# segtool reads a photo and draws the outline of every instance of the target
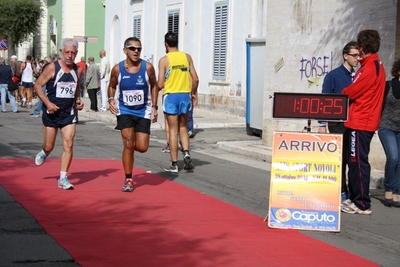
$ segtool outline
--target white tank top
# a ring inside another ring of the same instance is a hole
[[[25,69],[23,71],[21,79],[22,82],[33,82],[33,76],[32,63],[28,62],[25,62]]]

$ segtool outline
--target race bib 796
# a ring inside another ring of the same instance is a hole
[[[59,82],[57,83],[56,92],[56,97],[59,98],[75,98],[76,84],[75,82]]]

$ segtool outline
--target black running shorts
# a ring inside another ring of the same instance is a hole
[[[118,116],[117,117],[117,125],[114,129],[121,130],[127,128],[134,128],[135,132],[140,132],[150,134],[150,130],[151,122],[149,119],[138,117],[134,115],[120,115]]]
[[[74,114],[71,115],[71,111],[58,111],[53,114],[49,114],[45,111],[47,110],[43,110],[42,121],[44,125],[44,126],[62,128],[70,124],[75,124],[77,120],[76,119],[76,115]]]

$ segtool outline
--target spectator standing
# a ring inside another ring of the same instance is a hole
[[[36,117],[36,118],[40,116],[40,113],[42,109],[43,105],[42,99],[38,98],[38,102],[37,102],[35,110],[30,114],[28,114],[32,117]],[[49,57],[45,57],[43,61],[43,64],[41,68],[40,67],[39,77],[43,72],[46,67],[51,63],[51,59]],[[46,86],[43,86],[42,89],[44,94],[46,94]]]
[[[85,86],[86,75],[88,67],[86,63],[85,58],[86,57],[82,56],[77,64],[77,66],[83,70],[83,75],[81,81],[81,97],[84,97],[85,93]]]
[[[116,129],[120,130],[124,146],[122,154],[122,159],[125,175],[124,185],[122,187],[122,192],[132,192],[134,188],[132,177],[135,151],[142,153],[146,152],[149,146],[150,132],[150,128],[151,122],[156,122],[158,117],[157,108],[158,90],[154,68],[152,64],[140,58],[140,54],[142,49],[142,45],[139,39],[135,37],[130,37],[125,40],[123,50],[127,58],[113,67],[108,90],[110,113],[117,115],[117,124]],[[119,95],[118,102],[115,98],[116,89],[119,83]]]
[[[169,135],[168,139],[170,151],[171,164],[164,171],[175,173],[179,172],[177,164],[178,156],[178,133],[184,153],[184,170],[193,170],[193,165],[189,150],[189,139],[187,127],[188,113],[192,105],[192,99],[196,97],[197,89],[199,80],[191,56],[178,50],[178,36],[176,33],[168,32],[163,39],[167,54],[159,60],[158,88],[164,88],[163,99],[163,109],[168,125],[169,131]]]
[[[350,199],[342,204],[342,211],[346,213],[368,215],[372,214],[369,192],[371,167],[368,160],[368,156],[370,151],[370,144],[373,137],[374,133],[378,128],[382,112],[385,89],[386,77],[384,67],[377,54],[380,46],[380,34],[375,30],[368,29],[358,33],[357,39],[357,43],[360,55],[359,61],[361,65],[360,69],[356,72],[353,83],[343,90],[343,94],[348,94],[350,101],[348,119],[345,123],[348,142],[348,177],[349,183]]]
[[[91,105],[90,104],[90,109],[87,111],[97,112],[98,110],[98,104],[97,93],[99,92],[100,76],[100,72],[99,68],[96,63],[95,65],[95,60],[92,56],[88,58],[89,66],[86,77],[85,86],[87,89]]]
[[[36,76],[37,75],[35,66],[32,62],[32,56],[29,55],[26,57],[26,61],[21,64],[20,69],[20,73],[22,74],[21,79],[21,98],[22,96],[21,105],[22,107],[31,108],[32,108],[32,101],[34,81],[34,76]]]
[[[69,181],[67,175],[73,156],[73,146],[76,129],[76,120],[75,107],[81,111],[84,105],[80,98],[80,79],[82,75],[82,69],[78,68],[74,62],[78,51],[78,42],[74,39],[70,38],[62,39],[60,51],[62,58],[48,65],[35,83],[35,90],[40,98],[43,102],[43,111],[42,116],[44,140],[41,151],[35,156],[35,164],[39,166],[43,164],[47,156],[50,154],[54,147],[58,131],[60,129],[63,147],[61,158],[60,177],[58,181],[58,188],[66,190],[73,189],[73,185]],[[41,88],[46,85],[47,94],[46,96]]]
[[[387,82],[387,88],[384,107],[382,114],[378,135],[386,155],[386,159],[384,177],[385,198],[383,204],[388,207],[396,207],[400,208],[400,202],[398,197],[400,185],[400,79],[400,58],[394,62],[391,73],[394,78],[392,80]]]
[[[12,55],[10,58],[10,65],[12,69],[13,75],[14,76],[18,77],[18,84],[19,82],[21,77],[20,70],[20,65],[18,61],[18,59],[16,55]],[[14,91],[14,93],[15,101],[18,102],[19,94],[19,87],[18,89]]]
[[[100,59],[101,57],[100,70],[100,76],[101,80],[100,81],[101,101],[101,106],[100,111],[107,111],[107,84],[109,80],[110,74],[110,64],[108,59],[106,56],[106,51],[102,49],[99,53]]]
[[[343,89],[351,84],[353,80],[355,73],[355,69],[358,64],[359,52],[355,41],[351,41],[345,45],[342,52],[343,64],[337,68],[331,71],[325,76],[324,81],[322,87],[322,93],[341,94]],[[347,157],[348,143],[347,136],[345,133],[346,128],[343,122],[322,122],[321,120],[319,131],[321,133],[326,133],[328,128],[330,133],[334,133],[343,134],[342,159],[341,188],[341,202],[347,201],[349,193],[346,181]]]
[[[54,62],[59,60],[60,58],[60,56],[59,55],[54,53],[55,54],[51,54],[50,58],[52,63],[53,62]]]
[[[6,102],[6,96],[8,95],[12,108],[13,113],[18,113],[17,106],[13,93],[8,90],[8,84],[12,79],[12,69],[9,65],[5,65],[5,59],[2,57],[0,57],[0,83],[1,103],[1,112],[6,112],[7,105]]]

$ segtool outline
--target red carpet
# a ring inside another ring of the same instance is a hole
[[[74,159],[69,174],[70,182],[76,186],[74,191],[65,191],[57,188],[57,181],[59,174],[59,159],[48,159],[42,167],[35,166],[33,160],[19,159],[0,159],[0,184],[37,219],[47,232],[55,238],[72,256],[81,266],[231,266],[379,266],[371,262],[304,235],[294,230],[269,229],[263,219],[219,200],[140,169],[135,169],[136,190],[131,193],[120,192],[123,178],[122,163],[116,160]]]

